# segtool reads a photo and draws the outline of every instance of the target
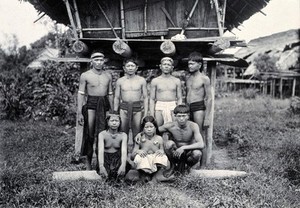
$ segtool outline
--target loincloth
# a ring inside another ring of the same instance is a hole
[[[164,123],[171,122],[172,122],[173,118],[172,120],[172,112],[176,106],[176,102],[174,101],[167,102],[161,101],[157,101],[155,106],[155,110],[157,110],[162,111],[162,112]]]
[[[134,163],[136,164],[136,169],[141,170],[142,170],[147,173],[153,173],[157,171],[157,165],[160,165],[164,167],[167,167],[168,161],[168,159],[166,155],[159,156],[155,154],[147,154],[147,156],[143,158],[141,156],[137,155],[136,155],[134,159]]]
[[[121,152],[119,149],[117,152],[111,153],[104,152],[104,166],[108,174],[108,178],[117,178],[118,174],[119,167],[121,166]]]
[[[143,105],[141,101],[137,101],[133,102],[122,102],[120,105],[120,109],[128,111],[127,112],[127,120],[129,128],[133,127],[132,126],[133,113],[136,112],[141,112],[143,109]]]
[[[204,100],[196,102],[194,102],[189,104],[191,114],[192,113],[198,111],[205,111],[206,109]]]
[[[95,138],[97,142],[98,135],[101,131],[105,130],[105,123],[106,113],[109,109],[110,107],[109,102],[107,96],[88,96],[87,103],[82,108],[82,113],[84,118],[83,139],[83,146],[81,155],[83,156],[87,155],[87,153],[93,146]],[[89,134],[88,112],[89,108],[91,110],[95,110],[95,118],[94,129],[93,137],[90,137]],[[96,150],[97,148],[98,144],[97,146],[96,144]]]

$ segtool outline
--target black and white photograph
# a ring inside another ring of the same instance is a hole
[[[83,207],[92,208],[296,208],[300,206],[300,0],[1,0],[0,5],[0,208],[38,207],[55,208]]]

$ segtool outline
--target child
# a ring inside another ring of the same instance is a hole
[[[163,140],[161,136],[157,135],[158,127],[156,122],[153,116],[146,116],[142,121],[141,128],[142,126],[143,131],[136,136],[135,140],[135,144],[132,156],[134,158],[134,162],[137,170],[140,170],[146,173],[150,174],[154,173],[158,171],[158,167],[163,166],[161,167],[166,167],[168,163],[168,159],[164,151]]]
[[[124,176],[125,172],[127,153],[127,133],[120,132],[120,128],[121,122],[120,117],[117,115],[112,114],[112,115],[107,116],[106,121],[106,130],[99,133],[98,140],[98,147],[99,155],[98,153],[99,167],[99,174],[109,178],[109,180],[116,179],[120,176]]]

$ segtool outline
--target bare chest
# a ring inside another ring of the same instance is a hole
[[[142,85],[139,81],[135,80],[126,80],[122,82],[121,85],[121,90],[124,91],[140,91],[142,89]]]
[[[109,80],[107,76],[105,75],[98,75],[94,74],[96,75],[90,75],[87,80],[87,87],[95,87],[104,86],[108,86],[109,82]]]

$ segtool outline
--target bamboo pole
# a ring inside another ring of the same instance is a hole
[[[75,16],[79,32],[80,39],[81,38],[83,37],[81,22],[79,15],[78,9],[77,5],[76,0],[73,0],[73,3],[75,12]]]
[[[147,0],[145,0],[144,13],[144,33],[147,34],[147,4],[148,4]]]
[[[219,10],[219,7],[218,0],[214,0],[214,3],[217,16],[217,22],[219,30],[219,35],[222,36],[223,36],[223,28],[221,24],[222,21],[221,18]]]
[[[78,35],[76,29],[76,27],[73,17],[71,10],[70,5],[68,0],[64,0],[66,7],[69,18],[72,28],[74,35],[76,40],[78,40]]]
[[[96,0],[97,5],[100,10],[104,16],[107,22],[111,28],[111,29],[113,32],[116,38],[119,38],[115,30],[114,29],[114,28],[111,22],[105,12],[102,7],[98,1],[99,0]]]
[[[125,39],[126,38],[125,33],[125,19],[124,8],[124,4],[123,0],[120,0],[120,11],[121,15],[120,13],[121,21],[122,37],[122,39]]]
[[[187,23],[187,25],[184,27],[182,29],[180,34],[183,35],[185,31],[185,27],[187,27],[188,24],[192,16],[199,1],[200,0],[196,0],[192,8],[191,12],[190,12],[188,17],[186,21]]]
[[[222,23],[223,29],[225,26],[225,22],[226,12],[227,0],[224,0],[222,12]]]

